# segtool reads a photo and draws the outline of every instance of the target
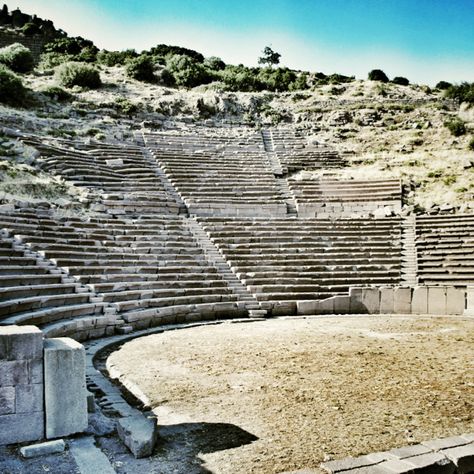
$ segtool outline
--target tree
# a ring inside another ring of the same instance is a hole
[[[389,81],[388,77],[386,75],[382,70],[378,69],[374,69],[369,72],[368,77],[369,80],[376,81],[384,82],[385,83]]]
[[[273,51],[271,47],[267,46],[266,46],[262,52],[263,56],[258,59],[258,63],[261,64],[266,64],[269,66],[278,65],[280,61],[281,54],[274,51]]]

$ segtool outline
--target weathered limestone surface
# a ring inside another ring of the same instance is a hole
[[[87,413],[87,396],[85,372],[85,349],[80,343],[68,338],[46,339],[44,353],[45,375],[46,436],[48,439],[60,437],[85,431],[88,422]]]
[[[39,329],[33,326],[6,326],[0,328],[0,445],[37,440],[44,437],[43,368],[43,335]]]

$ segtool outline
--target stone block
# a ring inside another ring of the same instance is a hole
[[[464,314],[467,315],[474,316],[474,287],[470,286],[472,287],[467,287],[466,292],[466,308]]]
[[[36,326],[4,326],[0,328],[0,360],[13,361],[17,360],[38,359],[42,358],[43,344],[43,334]]]
[[[36,413],[15,414],[0,416],[0,445],[11,444],[38,440],[44,438],[44,413],[40,412],[34,412]]]
[[[353,314],[366,314],[366,309],[362,303],[362,288],[350,288],[349,297],[350,295],[350,313]]]
[[[424,454],[430,453],[432,449],[422,444],[415,444],[417,445],[405,446],[400,448],[396,448],[391,450],[386,453],[388,459],[397,459],[401,460],[407,458]]]
[[[429,453],[406,458],[403,461],[412,465],[413,467],[411,472],[415,473],[428,472],[435,474],[452,474],[455,470],[455,465],[450,460],[440,453],[431,452]]]
[[[394,314],[411,314],[411,292],[412,292],[411,288],[401,287],[396,287],[394,290]]]
[[[53,454],[62,453],[65,449],[65,444],[64,440],[60,439],[61,440],[55,440],[28,446],[20,447],[20,453],[23,458],[32,458],[41,456],[45,456]]]
[[[454,436],[452,437],[442,438],[425,441],[421,443],[429,448],[434,451],[437,451],[445,449],[452,448],[465,445],[470,443],[469,440],[461,436]]]
[[[296,302],[297,314],[300,315],[305,315],[318,314],[319,308],[319,301],[317,300],[302,300]]]
[[[394,288],[382,287],[380,290],[380,314],[390,314],[394,313]]]
[[[46,437],[50,439],[85,431],[88,423],[87,410],[87,395],[85,373],[86,360],[84,347],[80,343],[68,338],[46,339],[44,354],[46,430]]]
[[[470,444],[447,449],[440,452],[453,462],[457,469],[457,473],[461,474],[465,474],[474,472],[474,443],[470,443]]]
[[[372,314],[380,314],[380,290],[377,288],[362,288],[362,303],[365,308],[367,313]]]
[[[141,414],[139,415],[119,419],[117,423],[117,429],[119,436],[136,458],[140,458],[150,456],[152,453],[157,440],[158,434],[156,419],[152,418],[148,418]]]
[[[334,314],[334,299],[335,298],[331,297],[323,300],[320,300],[319,303],[318,312],[315,314]]]
[[[334,298],[334,313],[337,314],[349,314],[350,312],[350,296],[337,296],[335,297]]]
[[[16,413],[42,412],[44,410],[43,395],[44,388],[43,384],[31,384],[27,385],[18,385],[15,387],[16,395]]]
[[[30,383],[30,375],[29,368],[27,360],[20,360],[18,361],[0,361],[0,387],[5,386],[13,386],[19,384],[26,384]]]
[[[446,314],[446,288],[442,287],[428,287],[428,313],[436,315],[442,315]]]
[[[6,415],[15,413],[15,387],[0,387],[0,415]],[[0,427],[1,425],[1,418],[0,416]]]
[[[411,314],[428,314],[428,288],[425,286],[418,286],[413,289],[411,309]]]
[[[452,287],[448,287],[446,291],[446,315],[463,315],[465,309],[466,299],[466,295],[465,291]]]

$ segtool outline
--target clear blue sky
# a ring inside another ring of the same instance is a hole
[[[255,64],[263,47],[268,44],[282,54],[282,64],[290,67],[328,73],[338,72],[364,78],[370,69],[381,68],[390,76],[403,75],[416,82],[432,84],[442,79],[451,81],[474,80],[474,0],[187,0],[14,0],[6,2],[10,9],[18,7],[28,13],[35,13],[44,18],[49,18],[70,34],[92,39],[98,46],[113,49],[133,48],[142,50],[159,43],[175,44],[196,49],[206,55],[216,55],[231,63]]]

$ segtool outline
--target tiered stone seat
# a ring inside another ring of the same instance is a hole
[[[235,272],[259,301],[271,302],[274,314],[282,308],[282,312],[290,314],[296,310],[296,300],[315,300],[347,293],[350,286],[374,284],[396,284],[400,282],[401,262],[401,224],[399,218],[381,219],[344,219],[334,220],[312,219],[242,219],[200,218],[202,224]]]
[[[418,258],[418,278],[420,283],[431,285],[447,285],[462,286],[474,285],[474,215],[449,215],[445,216],[418,216],[416,220],[416,246]]]
[[[4,236],[0,241],[0,325],[20,324],[29,324],[41,326],[50,325],[69,318],[81,316],[88,319],[93,329],[99,321],[104,326],[103,304],[100,299],[72,279],[64,275],[55,266],[49,266],[21,250],[15,240]]]
[[[306,169],[330,169],[342,167],[346,165],[346,160],[340,153],[333,149],[323,146],[318,146],[309,144],[307,139],[299,132],[292,128],[273,128],[271,131],[273,150],[278,156],[283,167],[290,171],[296,171]]]
[[[42,156],[40,160],[42,168],[46,171],[53,172],[63,177],[76,186],[86,187],[99,193],[100,199],[100,204],[95,206],[94,210],[105,211],[110,214],[141,214],[146,213],[179,214],[180,205],[168,191],[166,185],[157,174],[156,166],[148,161],[143,151],[140,147],[130,145],[124,146],[96,143],[89,145],[77,143],[74,148],[65,146],[71,143],[47,144],[38,139],[24,139],[26,143],[35,146],[40,152]]]
[[[396,179],[374,180],[344,180],[324,178],[320,179],[289,179],[289,186],[295,198],[299,217],[322,217],[320,218],[339,216],[367,215],[382,207],[389,207],[396,212],[401,211],[401,181]]]
[[[192,214],[207,216],[216,215],[270,215],[277,216],[286,214],[286,206],[263,148],[260,135],[254,132],[243,137],[209,136],[168,132],[164,133],[145,134],[146,144],[152,151],[157,161],[181,196]]]
[[[116,310],[126,323],[136,328],[187,319],[214,318],[218,316],[245,316],[247,312],[245,304],[232,290],[214,267],[209,263],[193,238],[183,217],[161,216],[144,219],[114,219],[105,217],[83,220],[76,218],[47,216],[24,212],[13,215],[0,215],[0,225],[52,261],[65,272],[103,298],[104,303]]]

